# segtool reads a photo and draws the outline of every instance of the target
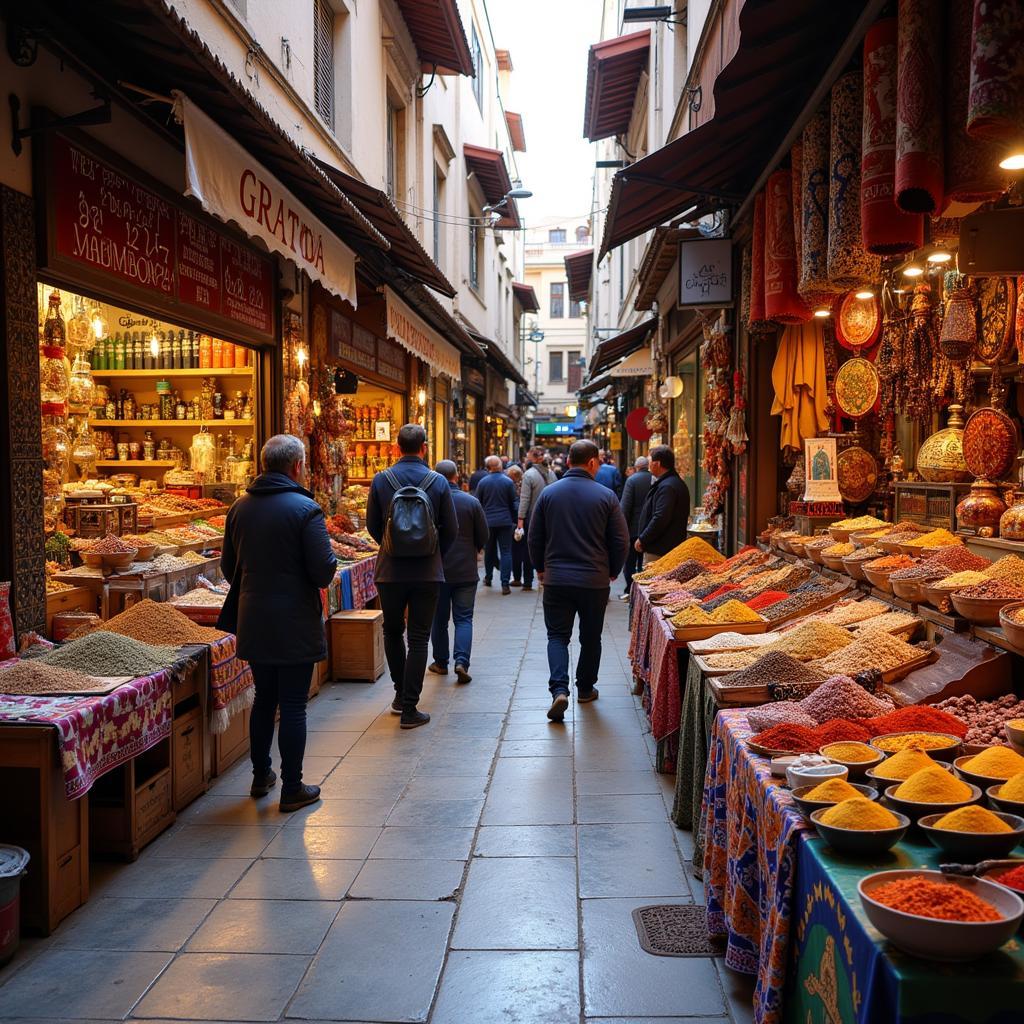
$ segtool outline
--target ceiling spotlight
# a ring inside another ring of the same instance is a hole
[[[814,316],[820,318],[828,318],[831,314],[831,310],[825,307],[814,310]]]
[[[874,292],[868,288],[855,292],[855,298],[859,300],[868,300],[874,298]]]
[[[999,167],[1004,170],[1015,171],[1024,170],[1024,149],[1020,149],[1012,152],[1003,160],[1000,162]]]
[[[920,266],[912,263],[903,269],[903,275],[910,278],[916,278],[922,276],[924,272],[923,268]]]
[[[952,255],[950,252],[943,250],[936,250],[927,256],[928,263],[941,264],[948,262],[952,259]]]

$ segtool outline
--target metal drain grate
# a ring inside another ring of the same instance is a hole
[[[698,905],[671,905],[653,905],[635,909],[632,913],[640,944],[646,952],[658,956],[692,957],[707,956],[720,956],[724,954],[724,944],[711,940],[707,932],[705,907]]]

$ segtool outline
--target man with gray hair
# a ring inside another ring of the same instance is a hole
[[[305,446],[298,437],[286,434],[271,436],[261,451],[262,474],[248,487],[246,495],[234,503],[228,513],[222,547],[221,568],[231,587],[217,623],[219,628],[237,635],[237,655],[249,662],[255,681],[255,700],[250,717],[250,754],[253,772],[252,797],[265,797],[277,782],[270,758],[277,710],[281,711],[278,733],[282,783],[280,811],[292,811],[319,800],[320,787],[302,784],[302,765],[306,739],[306,704],[314,664],[327,656],[320,591],[333,580],[337,564],[328,538],[322,509],[302,483],[305,477]]]
[[[529,465],[523,477],[519,498],[517,532],[528,536],[531,516],[545,486],[556,481],[554,474],[545,464],[545,450],[541,447],[537,446],[530,449],[528,453]],[[533,589],[534,568],[527,547],[523,561],[522,587],[525,592]]]
[[[642,563],[642,554],[635,549],[635,544],[640,532],[639,519],[644,503],[652,485],[653,479],[649,469],[649,459],[640,455],[634,462],[635,472],[628,477],[625,483],[621,500],[621,507],[629,530],[630,544],[624,569],[625,589],[619,600],[629,600],[633,575]]]
[[[478,484],[475,495],[483,507],[490,535],[485,554],[484,585],[490,587],[495,566],[499,568],[503,596],[511,593],[510,585],[512,565],[512,534],[516,524],[518,497],[514,482],[504,474],[501,458],[491,454],[485,461],[487,476]]]

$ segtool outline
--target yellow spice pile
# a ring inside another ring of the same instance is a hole
[[[774,642],[760,649],[761,655],[770,651],[779,651],[801,661],[808,661],[839,650],[853,643],[853,638],[845,629],[817,619],[809,619],[801,623]]]
[[[868,668],[875,668],[882,672],[888,671],[920,656],[922,651],[884,631],[867,629],[856,640],[839,650],[834,651],[814,662],[814,667],[829,674],[840,674],[852,676]]]

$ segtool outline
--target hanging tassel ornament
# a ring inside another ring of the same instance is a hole
[[[745,451],[749,440],[745,425],[745,416],[744,379],[741,371],[736,371],[733,375],[733,403],[725,436],[732,448],[733,454],[738,456]]]

